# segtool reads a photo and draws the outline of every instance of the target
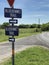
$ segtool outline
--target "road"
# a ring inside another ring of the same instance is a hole
[[[34,35],[23,38],[17,39],[15,43],[15,51],[20,51],[28,47],[29,46],[35,45],[39,45],[44,46],[49,48],[49,32],[45,32],[37,35]],[[6,43],[1,43],[0,46],[0,62],[4,59],[11,55],[11,54],[12,50],[11,52],[12,47],[12,43],[10,42],[11,43],[8,42],[4,42]]]

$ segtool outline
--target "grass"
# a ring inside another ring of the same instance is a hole
[[[41,47],[33,47],[29,48],[21,52],[15,54],[15,65],[49,65],[49,50]],[[1,65],[12,65],[11,62],[12,64],[11,59],[11,57],[9,60],[0,64]]]
[[[19,38],[28,36],[33,35],[39,33],[34,31],[36,30],[32,28],[31,30],[31,28],[29,29],[30,28],[26,29],[21,28],[23,29],[19,29],[19,36],[15,36],[15,38]],[[4,29],[0,29],[0,42],[7,41],[9,37],[10,36],[6,36],[5,34],[5,30]]]

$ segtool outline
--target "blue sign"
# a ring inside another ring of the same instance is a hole
[[[4,8],[4,16],[8,18],[22,18],[22,10],[20,9],[8,8]]]
[[[10,24],[14,23],[12,24],[17,24],[18,22],[18,20],[14,19],[10,19],[9,22]]]
[[[7,26],[5,29],[5,35],[14,36],[18,36],[19,34],[19,30],[18,26]]]
[[[15,42],[15,38],[9,38],[10,43],[11,42]]]

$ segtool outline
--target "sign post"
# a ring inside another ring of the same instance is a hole
[[[12,42],[12,65],[14,65],[14,42]],[[14,26],[13,22],[12,24],[12,28]],[[12,21],[14,19],[12,16]],[[11,37],[14,38],[14,35]],[[12,8],[13,10],[13,5]]]
[[[22,10],[20,9],[15,9],[13,6],[15,0],[7,0],[11,8],[4,8],[4,17],[9,18],[12,18],[12,19],[9,20],[9,23],[12,25],[7,26],[5,29],[5,35],[13,36],[9,38],[9,41],[12,42],[12,65],[14,65],[14,44],[15,40],[14,36],[18,36],[19,34],[19,30],[18,26],[15,26],[13,25],[18,23],[18,20],[13,18],[16,18],[22,18]]]
[[[12,65],[14,65],[14,41],[12,41]],[[14,26],[13,22],[12,24],[12,28]],[[14,38],[14,35],[12,35],[12,38]],[[12,16],[12,21],[14,19]],[[13,5],[12,8],[13,10]]]

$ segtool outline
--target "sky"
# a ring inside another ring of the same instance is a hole
[[[18,22],[18,24],[35,24],[33,23],[37,24],[36,23],[38,24],[39,22],[39,18],[40,20],[41,25],[42,23],[46,23],[49,22],[49,0],[15,0],[14,4],[14,8],[18,8],[22,9],[22,18],[17,18]],[[0,24],[4,23],[5,22],[9,22],[9,19],[11,18],[5,18],[4,15],[4,8],[7,8],[5,7],[10,8],[9,4],[8,4],[7,0],[0,0]]]

